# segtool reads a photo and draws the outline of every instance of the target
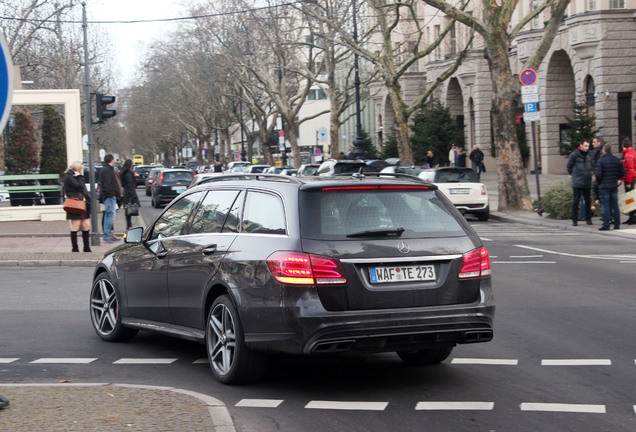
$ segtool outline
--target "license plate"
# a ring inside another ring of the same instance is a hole
[[[185,191],[185,187],[180,187],[174,186],[173,185],[172,190],[178,192],[176,193],[181,193]]]
[[[414,281],[429,281],[437,279],[436,278],[434,265],[415,265],[411,266],[394,266],[373,267],[369,268],[370,282],[375,283],[405,282]]]
[[[468,189],[450,189],[450,194],[469,194],[470,192],[470,190]]]

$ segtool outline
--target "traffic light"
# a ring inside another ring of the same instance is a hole
[[[114,103],[116,99],[115,96],[107,95],[96,93],[96,110],[98,119],[97,123],[103,123],[107,119],[116,116],[116,110],[107,108],[107,105]]]

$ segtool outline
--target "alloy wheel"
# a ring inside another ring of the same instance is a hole
[[[234,321],[231,313],[227,306],[219,302],[214,308],[212,312],[208,323],[210,335],[211,336],[208,340],[208,349],[211,363],[213,368],[217,371],[219,375],[226,375],[230,372],[235,359],[236,345],[236,334]]]
[[[118,303],[116,293],[112,284],[106,278],[100,278],[94,284],[91,297],[91,315],[94,326],[97,332],[105,336],[110,335],[115,329],[117,324],[118,310]]]

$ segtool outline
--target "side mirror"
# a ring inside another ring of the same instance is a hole
[[[141,243],[142,241],[143,229],[142,227],[137,227],[129,229],[125,232],[124,239],[125,243]]]

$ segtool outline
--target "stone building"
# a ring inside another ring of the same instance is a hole
[[[615,145],[624,137],[633,138],[636,95],[636,0],[572,0],[554,42],[537,71],[540,119],[536,124],[537,155],[542,173],[565,173],[566,158],[558,153],[567,123],[566,117],[573,116],[573,105],[576,100],[584,100],[597,119],[597,128],[601,128],[600,134],[608,142]],[[481,41],[477,38],[468,57],[453,76],[439,87],[438,96],[450,109],[452,114],[464,128],[466,149],[477,143],[487,156],[486,164],[494,168],[494,160],[490,155],[492,137],[490,116],[492,88],[488,66]],[[469,31],[463,25],[457,24],[457,28],[437,50],[412,68],[402,79],[405,99],[412,98],[453,63],[456,52],[463,47]],[[513,73],[520,73],[523,65],[541,38],[544,26],[549,17],[547,12],[527,24],[510,46]],[[425,42],[432,40],[449,19],[419,0],[415,0],[418,15],[425,24]],[[393,114],[390,99],[378,83],[374,98],[376,128],[391,129]],[[537,0],[521,0],[515,13],[517,21],[535,5]],[[528,143],[532,143],[529,122],[526,126]],[[523,114],[523,106],[519,105],[518,115]]]

